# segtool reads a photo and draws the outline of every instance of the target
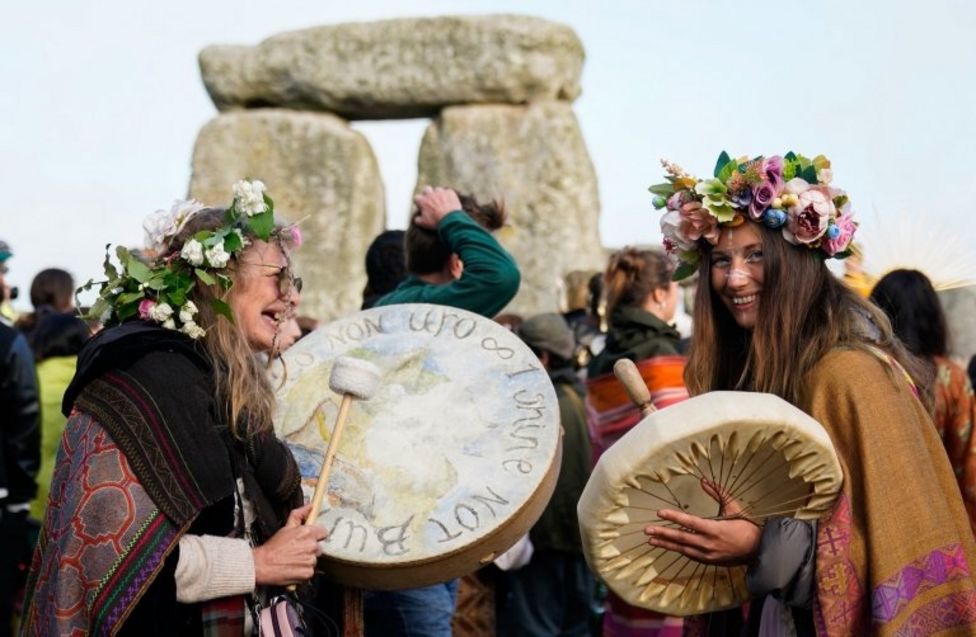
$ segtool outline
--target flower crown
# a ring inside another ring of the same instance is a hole
[[[829,186],[832,176],[829,159],[821,155],[811,159],[791,152],[778,156],[733,159],[724,150],[717,160],[712,179],[702,180],[691,176],[675,164],[662,159],[668,182],[651,186],[654,207],[668,209],[661,220],[664,248],[677,267],[672,279],[679,280],[695,273],[702,254],[700,240],[716,245],[722,227],[735,227],[749,220],[762,223],[771,229],[782,229],[782,235],[789,243],[820,251],[824,258],[845,258],[851,253],[850,246],[858,224],[854,221],[847,195],[842,190]]]
[[[86,316],[108,322],[121,322],[134,317],[159,323],[164,327],[180,331],[194,339],[204,336],[206,331],[195,322],[199,309],[188,297],[198,281],[208,285],[218,284],[225,293],[232,287],[232,278],[224,271],[229,261],[250,244],[244,232],[265,242],[278,235],[297,247],[302,241],[296,225],[283,228],[274,226],[274,201],[264,192],[265,186],[260,180],[242,180],[233,186],[234,200],[225,212],[223,226],[213,230],[201,230],[185,242],[179,252],[167,252],[169,243],[195,215],[208,207],[195,200],[176,201],[170,211],[158,210],[145,220],[146,246],[140,257],[122,246],[115,248],[120,267],[113,266],[107,246],[103,268],[107,279],[97,283],[91,279],[77,291],[88,291],[96,284],[100,285],[98,298]],[[213,311],[233,321],[231,308],[222,298],[213,299]]]

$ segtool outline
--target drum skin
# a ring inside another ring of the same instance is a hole
[[[657,517],[657,511],[665,507],[704,517],[718,517],[719,504],[700,488],[703,479],[720,485],[743,506],[748,517],[759,523],[772,516],[815,519],[830,509],[842,486],[842,472],[828,434],[815,420],[789,403],[773,395],[750,392],[709,392],[648,415],[601,456],[577,505],[585,556],[590,566],[613,591],[630,604],[671,615],[693,615],[739,606],[749,598],[745,583],[745,567],[705,566],[677,553],[648,545],[643,529],[649,524],[674,525]]]
[[[340,584],[375,590],[410,588],[447,580],[477,570],[511,547],[539,518],[555,487],[561,455],[561,432],[557,399],[548,375],[530,349],[504,327],[465,310],[422,304],[406,304],[370,309],[326,325],[296,343],[273,369],[272,380],[277,392],[276,433],[290,447],[299,464],[307,498],[314,489],[341,398],[330,390],[328,380],[336,356],[354,357],[374,363],[382,373],[376,392],[367,400],[353,401],[333,467],[328,493],[317,523],[329,530],[318,568]]]

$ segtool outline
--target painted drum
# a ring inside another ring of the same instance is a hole
[[[329,389],[330,372],[337,356],[366,360],[380,369],[379,383],[368,400],[353,400],[330,477],[327,496],[317,523],[329,530],[319,568],[341,584],[370,589],[399,589],[445,581],[478,569],[511,547],[537,521],[550,497],[558,475],[561,452],[561,434],[557,400],[550,380],[535,355],[511,332],[495,322],[464,310],[426,304],[405,304],[367,310],[323,326],[296,343],[271,370],[277,393],[276,432],[293,451],[301,471],[306,498],[312,495],[342,397]]]
[[[630,604],[670,615],[688,616],[739,606],[750,597],[745,585],[745,566],[725,567],[702,564],[669,550],[650,546],[643,531],[648,524],[675,525],[656,516],[663,507],[716,520],[720,505],[702,489],[701,480],[708,480],[741,504],[745,516],[759,524],[772,516],[814,519],[829,511],[842,487],[842,471],[828,433],[810,416],[775,395],[749,392],[710,392],[651,413],[602,454],[577,504],[585,557],[591,568],[614,592]]]

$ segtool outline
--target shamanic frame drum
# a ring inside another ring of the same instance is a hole
[[[424,304],[407,304],[370,309],[323,326],[291,347],[271,373],[277,390],[276,434],[290,447],[300,466],[306,497],[314,490],[341,398],[329,389],[330,371],[338,355],[368,360],[382,370],[379,384],[371,399],[353,402],[334,464],[327,495],[318,523],[330,531],[318,567],[340,583],[366,589],[396,589],[426,585],[475,571],[511,547],[536,522],[553,492],[561,458],[561,433],[557,399],[548,375],[534,354],[514,334],[494,322],[464,310]]]
[[[616,594],[631,604],[671,615],[692,615],[734,607],[748,600],[744,567],[707,566],[672,551],[649,545],[643,530],[648,524],[675,525],[659,518],[656,511],[666,508],[715,519],[720,505],[700,488],[703,479],[717,484],[743,507],[743,515],[759,523],[772,516],[815,519],[831,507],[842,487],[842,471],[827,432],[813,418],[777,396],[750,392],[713,392],[698,396],[648,415],[601,456],[580,498],[578,510],[585,555],[590,566]]]

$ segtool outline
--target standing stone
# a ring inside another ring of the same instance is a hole
[[[522,273],[522,289],[507,311],[529,314],[556,310],[562,277],[570,270],[591,269],[602,270],[605,262],[598,229],[599,203],[596,176],[571,105],[563,102],[540,102],[525,106],[495,105],[450,107],[427,128],[420,150],[417,190],[428,184],[450,186],[481,199],[503,199],[508,210],[510,227],[499,232],[503,244],[515,257]]]
[[[199,54],[204,84],[219,110],[266,106],[278,106],[307,110],[329,111],[351,119],[411,118],[435,115],[445,105],[493,102],[520,104],[543,99],[575,100],[580,92],[580,76],[584,56],[582,43],[570,27],[529,16],[497,15],[401,19],[323,26],[273,36],[256,46],[209,46]]]
[[[950,339],[950,354],[955,358],[961,360],[964,366],[968,363],[970,358],[976,354],[976,307],[976,286],[969,286],[940,292],[939,296],[945,312]]]
[[[337,116],[318,113],[305,113],[276,109],[265,109],[223,114],[208,122],[199,133],[193,153],[190,195],[204,202],[226,204],[232,197],[231,187],[236,181],[245,177],[263,180],[275,204],[276,213],[290,222],[299,221],[305,244],[295,254],[297,268],[304,281],[300,313],[322,320],[328,320],[359,310],[365,283],[364,255],[369,243],[385,226],[384,190],[375,157],[366,139]]]

